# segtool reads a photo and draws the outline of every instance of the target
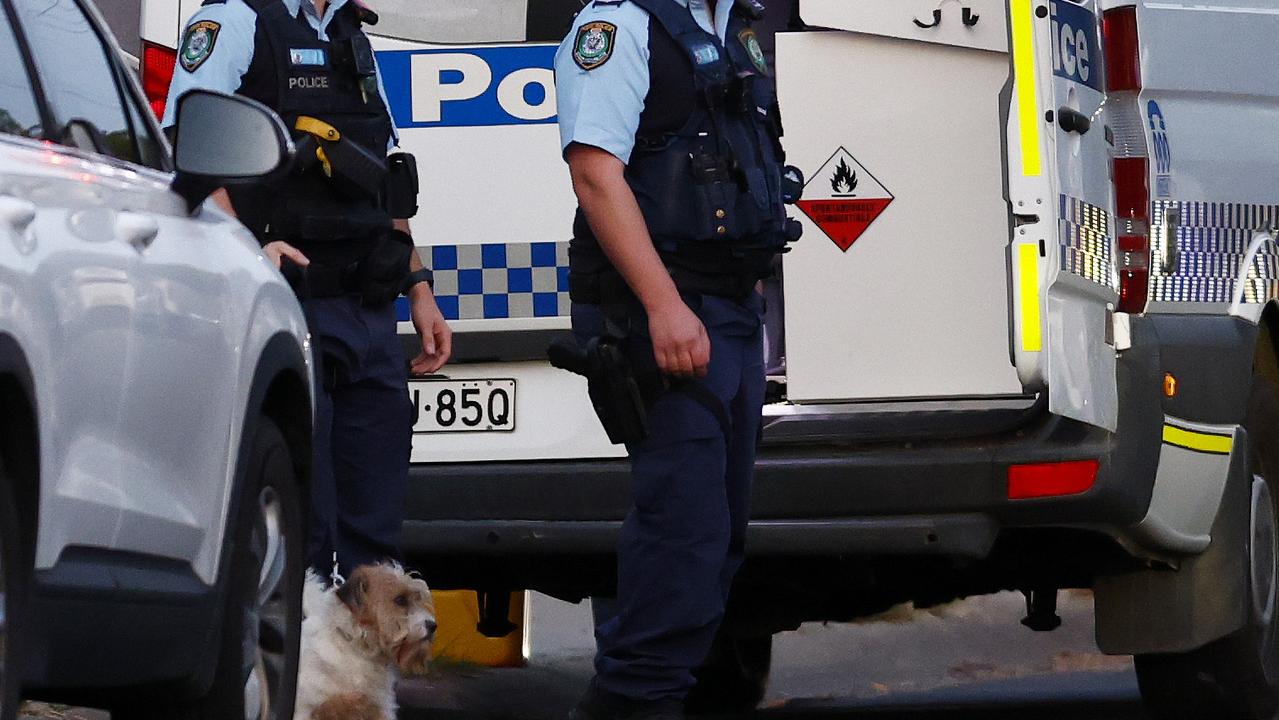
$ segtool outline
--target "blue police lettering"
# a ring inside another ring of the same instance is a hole
[[[1053,68],[1056,75],[1100,90],[1100,77],[1094,70],[1092,62],[1097,53],[1099,44],[1096,25],[1096,16],[1081,7],[1068,3],[1053,2],[1051,26]]]
[[[557,116],[553,63],[554,47],[537,45],[460,49],[444,51],[384,51],[377,55],[388,90],[390,105],[398,127],[481,126],[552,123]]]

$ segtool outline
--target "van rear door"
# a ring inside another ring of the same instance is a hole
[[[983,0],[940,4],[930,0],[800,0],[801,17],[807,25],[836,31],[781,34],[778,40],[778,81],[791,161],[809,174],[802,208],[807,235],[785,259],[787,398],[798,403],[1012,396],[1048,390],[1054,412],[1104,426],[1114,426],[1114,352],[1107,343],[1108,305],[1115,300],[1113,266],[1107,265],[1112,230],[1107,136],[1100,118],[1100,52],[1093,0],[1037,15],[1030,0]],[[1076,42],[1066,56],[1053,49],[1064,16]],[[1061,124],[1060,108],[1066,106],[1068,131]],[[1092,124],[1080,134],[1080,117]]]
[[[1119,298],[1114,245],[1116,230],[1111,163],[1113,136],[1106,122],[1102,48],[1100,41],[1099,10],[1095,0],[1058,0],[1049,3],[1049,22],[1034,21],[1037,58],[1051,57],[1049,109],[1034,114],[1052,120],[1044,123],[1053,164],[1042,169],[1047,174],[1054,166],[1055,194],[1049,198],[1053,210],[1037,213],[1039,233],[1049,238],[1048,247],[1055,248],[1057,258],[1040,258],[1049,280],[1043,306],[1041,375],[1048,388],[1051,412],[1112,430],[1116,428],[1118,408],[1113,310]],[[1021,354],[1030,355],[1023,332]],[[1035,184],[1029,183],[1017,189],[1028,192]],[[1030,19],[1028,10],[1018,20]],[[1042,50],[1045,40],[1052,52]]]
[[[779,34],[777,72],[788,159],[808,175],[802,208],[806,235],[784,259],[787,397],[793,402],[810,403],[859,400],[1018,395],[1024,390],[1009,357],[1009,281],[1005,256],[1012,224],[1005,195],[1003,119],[1010,67],[1005,8],[999,0],[971,2],[966,26],[959,4],[946,4],[935,18],[935,0],[801,0],[800,11],[805,24],[838,31]]]

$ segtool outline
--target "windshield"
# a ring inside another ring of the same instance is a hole
[[[379,35],[412,41],[436,44],[462,44],[528,42],[559,42],[569,30],[573,19],[583,6],[583,0],[375,0],[371,5],[378,13],[381,21],[369,31]]]

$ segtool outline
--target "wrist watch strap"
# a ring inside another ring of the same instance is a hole
[[[423,268],[410,273],[407,279],[404,287],[403,294],[407,295],[410,289],[420,283],[425,282],[433,288],[433,274],[431,270]]]

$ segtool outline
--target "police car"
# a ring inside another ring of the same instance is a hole
[[[201,202],[209,190],[229,181],[267,175],[286,165],[291,148],[280,119],[262,107],[217,94],[189,95],[180,110],[193,121],[184,127],[175,161],[113,39],[87,1],[3,0],[0,27],[0,720],[14,720],[21,695],[111,708],[115,718],[290,718],[299,639],[305,538],[299,487],[310,457],[311,378],[305,320],[290,290],[242,225]],[[214,141],[225,131],[240,139],[247,154],[231,153]]]
[[[1279,369],[1275,341],[1279,291],[1279,145],[1270,142],[1279,105],[1276,47],[1279,13],[1270,0],[1238,0],[1227,5],[1139,0],[778,0],[760,36],[775,62],[790,158],[809,178],[801,208],[808,233],[786,258],[768,315],[771,388],[754,498],[750,556],[703,684],[720,707],[754,703],[766,677],[771,634],[807,620],[846,620],[910,600],[922,605],[1013,587],[1027,592],[1031,628],[1055,628],[1054,598],[1061,587],[1095,588],[1099,642],[1106,652],[1136,655],[1141,684],[1157,717],[1271,717],[1279,700],[1275,483],[1279,481]],[[577,378],[548,368],[543,350],[569,327],[565,251],[575,202],[556,139],[551,59],[579,0],[381,0],[373,33],[402,142],[423,164],[423,194],[414,232],[436,274],[436,293],[458,332],[458,361],[444,377],[410,383],[419,409],[406,543],[437,584],[499,591],[532,587],[569,598],[609,592],[613,541],[629,504],[626,461],[604,438]],[[181,29],[198,2],[144,2],[144,85],[161,99]]]

